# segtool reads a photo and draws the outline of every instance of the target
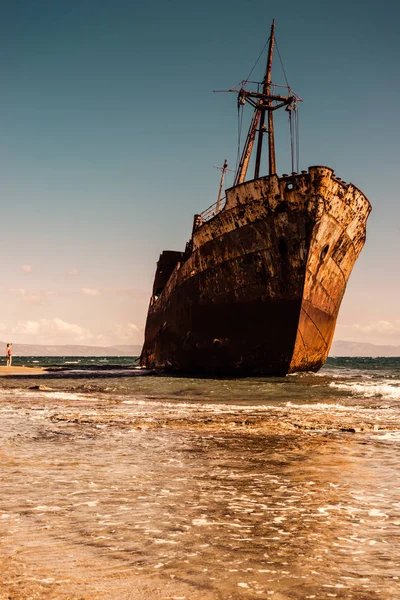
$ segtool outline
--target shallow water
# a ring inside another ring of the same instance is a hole
[[[400,495],[397,477],[400,465],[399,384],[400,360],[382,364],[382,360],[365,362],[332,361],[317,375],[297,375],[283,379],[206,380],[145,376],[126,363],[113,370],[97,368],[84,372],[58,372],[44,378],[4,378],[0,380],[0,457],[1,463],[0,520],[1,598],[113,598],[223,599],[266,598],[302,600],[306,598],[352,598],[360,600],[400,599]]]

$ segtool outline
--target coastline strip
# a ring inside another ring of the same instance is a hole
[[[47,372],[44,368],[40,367],[13,366],[0,366],[0,376],[5,376],[28,375],[39,375],[44,374]]]

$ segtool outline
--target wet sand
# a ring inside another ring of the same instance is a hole
[[[264,597],[279,600],[321,599],[386,600],[399,598],[398,529],[400,522],[400,498],[394,484],[400,463],[384,439],[396,423],[376,421],[373,412],[364,414],[362,424],[352,413],[335,416],[322,411],[311,414],[285,409],[270,410],[254,407],[232,407],[216,414],[201,404],[180,406],[169,398],[153,401],[148,397],[121,397],[111,394],[31,390],[5,390],[0,399],[0,600],[245,600]]]
[[[44,374],[46,373],[46,370],[40,367],[36,368],[21,366],[9,366],[11,367],[4,366],[0,366],[0,376],[21,375],[30,375],[34,376]]]

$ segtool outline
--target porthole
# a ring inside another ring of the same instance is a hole
[[[320,260],[324,260],[326,257],[329,249],[329,245],[326,245],[322,250],[320,256]]]
[[[293,190],[294,188],[294,184],[292,182],[288,182],[286,186],[286,189],[289,190]]]
[[[287,256],[288,250],[286,242],[282,237],[279,241],[278,246],[279,251],[281,256]]]

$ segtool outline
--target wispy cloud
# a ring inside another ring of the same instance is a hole
[[[74,268],[72,269],[70,269],[66,271],[66,274],[69,276],[75,276],[79,274],[79,270]]]
[[[365,323],[364,324],[356,323],[349,325],[344,325],[338,324],[335,339],[345,339],[349,341],[367,341],[373,343],[393,343],[397,344],[400,343],[400,319],[396,319],[391,321],[385,320],[381,320]]]
[[[47,298],[54,296],[61,297],[67,297],[83,295],[89,297],[97,297],[101,296],[114,297],[148,298],[148,291],[135,288],[108,288],[100,289],[87,287],[83,287],[79,289],[74,289],[71,287],[56,290],[30,289],[22,287],[14,288],[0,288],[0,293],[6,293],[13,296],[20,297],[26,304],[45,304]]]
[[[128,296],[136,298],[148,297],[150,291],[136,288],[105,288],[101,289],[89,288],[85,287],[81,289],[81,294],[89,296]]]
[[[33,270],[33,266],[28,264],[25,264],[20,267],[22,272],[27,273],[32,273],[34,269]]]
[[[81,288],[81,292],[83,295],[90,296],[97,296],[101,295],[101,291],[97,289],[89,288]]]
[[[126,343],[138,344],[142,343],[143,337],[143,328],[138,327],[135,323],[131,322],[124,324],[114,324],[114,337],[119,341]]]
[[[12,296],[16,296],[22,298],[26,304],[43,305],[48,297],[57,295],[57,292],[46,290],[28,290],[24,288],[10,288],[7,293]]]
[[[52,345],[69,344],[94,345],[100,345],[107,346],[119,344],[142,344],[143,340],[143,328],[138,326],[132,322],[115,324],[101,333],[91,331],[78,324],[69,322],[59,317],[43,318],[35,320],[28,320],[20,321],[12,325],[4,322],[0,322],[0,339],[17,343]]]
[[[102,291],[103,295],[116,296],[129,296],[137,298],[141,298],[143,297],[147,298],[149,295],[149,291],[137,288],[107,288]]]
[[[8,326],[4,323],[0,323],[0,334],[2,337],[13,338],[19,340],[23,340],[23,343],[51,344],[68,343],[75,343],[79,344],[92,342],[97,338],[90,331],[76,324],[67,322],[58,317],[49,319],[45,319],[21,321],[13,326]]]

